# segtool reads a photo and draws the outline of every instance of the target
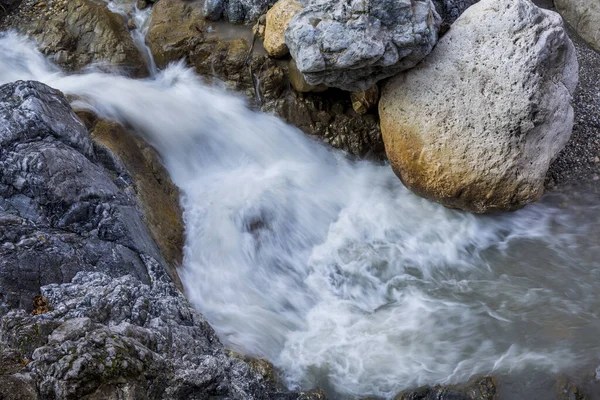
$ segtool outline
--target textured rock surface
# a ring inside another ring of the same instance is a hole
[[[62,94],[42,84],[33,82],[20,82],[0,87],[0,244],[0,313],[7,308],[29,308],[34,295],[38,293],[41,285],[70,281],[80,270],[101,271],[115,277],[129,273],[144,282],[150,282],[141,254],[160,260],[161,255],[142,221],[141,214],[130,188],[131,179],[112,155],[95,148],[85,128],[72,111]],[[102,158],[111,161],[108,169],[102,165]]]
[[[184,226],[182,218],[183,211],[179,203],[179,190],[172,182],[169,175],[156,151],[141,139],[117,123],[95,119],[93,115],[85,114],[89,117],[84,119],[94,142],[103,147],[116,156],[135,183],[134,187],[135,193],[144,214],[144,219],[154,240],[158,246],[168,265],[167,272],[178,288],[182,288],[176,269],[181,265],[183,259],[184,233]],[[81,119],[82,113],[77,112]]]
[[[596,0],[555,0],[554,2],[557,10],[577,32],[583,38],[598,51],[600,51],[600,2]]]
[[[538,199],[542,195],[544,178],[551,162],[566,143],[572,131],[573,115],[571,96],[577,83],[577,62],[573,45],[568,37],[558,14],[540,9],[527,0],[484,0],[470,8],[459,18],[428,59],[417,68],[393,79],[385,86],[379,108],[386,151],[394,170],[407,186],[418,194],[446,205],[475,212],[514,209]]]
[[[480,0],[433,0],[436,10],[446,24],[451,24],[469,7],[474,4]]]
[[[102,398],[187,399],[227,398],[236,399],[268,399],[285,395],[290,399],[299,398],[300,394],[275,393],[275,388],[247,363],[228,354],[207,322],[191,308],[181,293],[172,285],[159,264],[150,259],[147,264],[151,283],[147,286],[131,276],[112,278],[102,273],[78,273],[71,284],[49,285],[42,288],[42,293],[54,307],[52,312],[31,317],[20,311],[12,311],[3,317],[0,326],[0,342],[5,350],[2,354],[18,353],[17,358],[28,360],[27,366],[17,366],[3,374],[24,385],[33,382],[38,386],[40,397],[46,399],[61,399]],[[120,397],[134,392],[135,397]]]
[[[256,22],[261,15],[265,13],[268,9],[277,0],[205,0],[203,8],[203,14],[207,19],[215,21],[222,19],[226,19],[235,24],[248,24]]]
[[[309,84],[322,84],[351,91],[365,91],[379,80],[389,77],[414,66],[428,54],[436,43],[440,19],[430,0],[353,0],[349,1],[305,0],[303,10],[291,20],[284,36],[292,56]]]
[[[351,97],[352,103],[353,108],[357,113],[362,115],[377,107],[380,95],[379,87],[375,85],[363,92],[355,92],[351,93]]]
[[[264,46],[269,56],[278,58],[286,56],[289,50],[285,42],[285,31],[290,21],[302,8],[302,4],[295,0],[280,0],[266,13],[266,21]]]
[[[91,64],[98,64],[102,69],[123,71],[135,77],[147,76],[147,70],[144,60],[129,34],[125,20],[121,15],[110,12],[104,2],[96,2],[92,0],[70,0],[64,3],[53,2],[52,11],[48,11],[45,7],[31,7],[31,2],[25,2],[20,6],[25,9],[6,19],[4,28],[13,28],[38,40],[40,49],[44,54],[51,55],[54,61],[64,68],[71,70],[79,70]]]
[[[308,134],[357,156],[372,156],[378,159],[383,153],[383,145],[376,115],[372,113],[362,116],[358,115],[353,111],[349,94],[332,89],[324,93],[298,93],[291,88],[288,63],[277,63],[265,54],[253,51],[251,43],[246,38],[223,40],[218,33],[210,32],[210,27],[201,16],[201,2],[190,3],[179,0],[161,0],[154,7],[147,42],[159,66],[184,58],[197,72],[208,80],[225,82],[226,88],[244,93],[255,107],[275,114],[298,127]],[[247,37],[252,37],[249,28],[238,27],[239,30],[247,29]],[[243,36],[242,30],[235,36]]]

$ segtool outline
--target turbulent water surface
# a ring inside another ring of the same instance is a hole
[[[67,76],[43,58],[27,40],[10,33],[0,38],[0,84],[19,79],[36,79],[80,99],[73,105],[90,108],[102,116],[126,123],[142,134],[159,150],[176,184],[183,190],[187,236],[184,266],[181,273],[189,300],[205,315],[227,345],[241,351],[270,359],[282,372],[290,387],[324,387],[338,396],[379,395],[388,397],[403,389],[423,384],[462,382],[474,375],[490,373],[528,387],[532,376],[592,367],[599,361],[600,263],[600,199],[578,193],[546,196],[543,201],[514,213],[480,217],[447,209],[414,196],[403,187],[387,165],[351,161],[313,141],[276,118],[249,110],[242,99],[207,85],[182,65],[174,65],[144,81],[96,72]],[[549,398],[539,392],[526,398]]]

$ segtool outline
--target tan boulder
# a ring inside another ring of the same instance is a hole
[[[327,86],[322,84],[318,85],[312,85],[306,82],[304,76],[298,69],[295,60],[291,59],[289,63],[289,76],[290,82],[293,88],[298,92],[304,93],[313,92],[322,92],[327,90],[329,88]]]
[[[574,47],[563,27],[562,19],[554,12],[540,9],[528,0],[483,0],[468,9],[454,24],[425,61],[414,69],[391,79],[384,88],[379,106],[380,122],[387,155],[394,171],[409,189],[422,196],[447,206],[478,213],[516,209],[537,200],[543,194],[545,177],[551,162],[568,141],[573,125],[572,95],[578,80],[578,66]]]
[[[272,57],[278,58],[286,56],[289,52],[287,45],[285,43],[285,31],[290,21],[303,7],[297,0],[280,0],[266,13],[266,21],[264,46],[268,54]]]

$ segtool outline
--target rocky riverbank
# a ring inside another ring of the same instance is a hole
[[[37,82],[21,82],[0,87],[0,318],[0,398],[143,398],[324,399],[323,391],[289,392],[280,386],[268,362],[243,358],[227,351],[203,317],[194,311],[181,293],[176,267],[182,262],[183,226],[177,192],[154,149],[121,125],[102,120],[82,109],[75,114],[62,94]],[[340,35],[352,37],[361,29],[343,17],[328,20],[322,15],[342,13],[315,2],[295,23],[289,44],[293,56],[304,61],[299,65],[279,48],[276,60],[261,50],[260,42],[268,20],[259,18],[268,5],[236,7],[237,2],[213,2],[210,11],[203,3],[161,0],[155,4],[146,41],[159,67],[183,59],[208,81],[244,94],[255,108],[278,115],[310,135],[359,158],[385,159],[377,105],[386,78],[426,57],[438,38],[428,37],[405,66],[400,59],[372,62],[404,48],[387,46],[360,65],[344,63],[347,52],[325,61],[328,71],[315,67],[328,38],[320,37],[307,49],[298,44],[316,19],[332,25],[343,25]],[[14,2],[2,0],[0,27],[14,29],[37,39],[43,52],[68,71],[81,71],[93,64],[135,77],[148,76],[148,67],[128,32],[137,28],[127,17],[109,12],[104,5],[87,0],[64,2],[59,0]],[[549,168],[544,185],[549,191],[600,180],[600,54],[569,29],[579,62],[579,85],[573,97],[574,124],[572,137]],[[484,379],[468,387],[424,388],[399,394],[397,399],[493,399],[496,391],[494,380]],[[441,36],[471,2],[444,1],[440,20],[430,8],[413,18],[410,23]],[[239,37],[220,37],[219,25],[204,18],[208,15],[258,25],[238,28]],[[386,28],[384,38],[391,43],[399,28]],[[358,75],[348,74],[347,68],[361,71]],[[360,10],[360,20],[368,17],[366,10]],[[361,90],[352,94],[338,88]]]

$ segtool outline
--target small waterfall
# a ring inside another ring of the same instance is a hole
[[[104,117],[134,126],[161,153],[175,183],[182,189],[187,236],[182,277],[188,298],[207,318],[227,345],[246,353],[271,359],[282,372],[289,387],[323,386],[342,396],[380,395],[388,398],[404,388],[425,384],[461,382],[476,374],[519,376],[525,369],[554,372],[577,365],[592,366],[600,352],[598,329],[600,277],[600,209],[597,197],[549,195],[542,202],[513,213],[483,217],[452,211],[415,196],[405,189],[387,166],[352,161],[314,141],[277,118],[250,110],[243,99],[206,84],[182,64],[174,64],[147,80],[137,80],[97,72],[67,76],[38,53],[28,40],[11,33],[0,36],[0,84],[19,79],[36,79],[78,98],[76,106],[84,106]]]

